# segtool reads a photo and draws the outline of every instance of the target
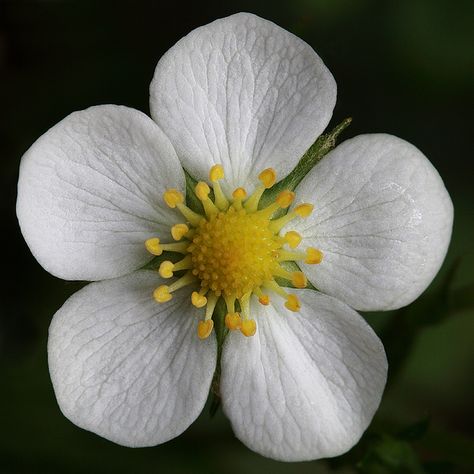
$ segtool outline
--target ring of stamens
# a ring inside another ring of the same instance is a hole
[[[299,311],[300,303],[296,295],[287,292],[275,279],[282,278],[289,281],[297,288],[305,288],[308,280],[302,271],[290,272],[281,264],[290,261],[303,261],[308,264],[320,264],[324,255],[318,249],[308,248],[303,252],[295,250],[303,238],[293,229],[280,236],[280,231],[292,220],[298,217],[304,218],[311,214],[313,207],[310,203],[300,203],[282,217],[272,218],[279,209],[286,209],[294,202],[295,194],[288,190],[282,191],[269,206],[259,209],[260,199],[266,189],[271,188],[276,181],[276,172],[270,168],[259,174],[260,184],[249,197],[243,188],[235,189],[230,199],[225,195],[218,182],[225,177],[222,165],[215,165],[210,170],[209,179],[212,184],[214,199],[210,199],[211,189],[207,183],[199,182],[195,188],[195,194],[203,205],[204,215],[196,213],[185,205],[184,195],[176,189],[168,189],[164,194],[164,200],[169,207],[178,209],[187,223],[177,223],[171,227],[171,235],[175,242],[163,244],[158,237],[149,238],[145,243],[147,250],[154,255],[161,255],[164,250],[183,254],[183,259],[175,263],[165,260],[160,264],[159,273],[164,278],[172,278],[175,272],[186,271],[182,276],[169,285],[162,285],[154,290],[153,296],[157,302],[162,303],[171,300],[173,291],[194,283],[196,290],[191,293],[192,304],[198,308],[205,308],[204,320],[199,321],[197,331],[200,338],[207,338],[213,330],[212,316],[219,297],[223,297],[227,308],[225,323],[229,330],[239,330],[247,337],[256,333],[256,323],[250,314],[250,300],[254,295],[262,305],[270,304],[270,293],[274,293],[284,298],[286,308],[291,311]]]

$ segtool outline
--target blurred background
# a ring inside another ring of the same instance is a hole
[[[0,1],[0,174],[2,233],[2,269],[0,311],[0,473],[142,473],[166,471],[172,473],[387,473],[474,473],[474,329],[473,308],[474,280],[473,158],[474,4],[471,0],[292,0],[228,1],[208,0],[190,3],[151,1]],[[348,454],[335,460],[287,464],[270,461],[246,449],[233,435],[229,423],[220,411],[211,419],[207,409],[185,434],[159,447],[142,449],[122,448],[74,426],[59,412],[49,378],[46,359],[47,329],[53,314],[81,284],[60,281],[47,273],[35,262],[20,234],[15,215],[16,186],[20,158],[34,140],[70,112],[98,104],[123,104],[148,113],[148,87],[158,60],[165,51],[193,28],[238,11],[250,11],[273,21],[304,39],[318,52],[338,82],[338,102],[329,129],[350,115],[354,121],[339,140],[368,132],[387,132],[407,139],[423,151],[439,171],[454,201],[455,225],[450,251],[442,270],[428,292],[408,309],[392,313],[364,315],[384,341],[390,362],[389,382],[378,414],[361,442]]]

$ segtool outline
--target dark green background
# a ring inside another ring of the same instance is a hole
[[[425,0],[375,1],[326,0],[197,2],[13,1],[0,0],[0,132],[2,236],[0,322],[0,473],[145,473],[149,472],[204,473],[294,473],[354,472],[357,466],[366,473],[473,472],[474,326],[472,307],[473,257],[473,150],[474,10],[472,1]],[[69,113],[96,104],[125,104],[148,113],[148,87],[158,58],[181,37],[196,27],[237,11],[250,11],[273,21],[306,40],[324,60],[338,82],[338,100],[331,126],[352,115],[353,123],[341,139],[368,132],[388,132],[406,139],[421,149],[439,170],[454,201],[455,227],[447,262],[431,290],[407,312],[366,316],[384,340],[391,363],[389,386],[368,436],[349,455],[332,462],[285,464],[267,460],[249,451],[234,438],[228,422],[220,412],[210,420],[207,410],[185,434],[159,447],[144,449],[125,449],[77,428],[61,415],[54,398],[46,363],[47,328],[53,314],[79,285],[58,280],[45,272],[33,259],[20,234],[15,215],[16,183],[20,158],[37,137]],[[458,257],[460,264],[448,290],[443,276]],[[428,419],[428,425],[419,425],[407,433],[408,425]]]

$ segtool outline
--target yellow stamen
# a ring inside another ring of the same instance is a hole
[[[208,319],[210,320],[199,321],[197,330],[198,336],[201,339],[206,339],[211,333],[213,329],[214,324],[212,319]]]
[[[217,297],[215,293],[210,293],[209,297],[207,298],[207,302],[205,316],[205,320],[211,319],[216,305],[217,304],[218,296]]]
[[[291,311],[296,312],[300,311],[301,305],[297,296],[293,294],[288,294],[287,299],[285,303],[285,307]]]
[[[173,272],[174,264],[170,261],[163,261],[160,265],[159,269],[159,273],[161,277],[166,278],[170,278],[173,276]]]
[[[201,294],[195,291],[194,291],[191,296],[192,303],[195,307],[199,308],[204,307],[207,303],[207,298]]]
[[[312,248],[311,247],[306,249],[306,256],[305,263],[310,264],[319,264],[322,262],[323,258],[323,254],[319,249],[313,248]]]
[[[224,171],[222,165],[214,165],[211,169],[209,175],[209,180],[213,183],[213,187],[215,199],[215,204],[218,209],[222,211],[227,209],[229,207],[229,203],[222,190],[218,181],[224,178]]]
[[[230,330],[233,330],[240,329],[242,325],[242,319],[239,314],[239,313],[234,312],[232,313],[228,313],[225,318],[225,323],[226,327]]]
[[[241,310],[242,318],[245,320],[249,319],[250,311],[250,302],[251,292],[247,292],[239,299]]]
[[[209,173],[209,178],[212,183],[214,183],[224,178],[224,170],[222,166],[223,165],[218,164],[213,166],[212,166]]]
[[[153,255],[158,256],[162,254],[163,250],[160,244],[160,239],[158,238],[150,238],[145,241],[145,246],[148,252],[152,254]]]
[[[164,193],[163,197],[167,205],[171,208],[174,208],[178,205],[176,204],[180,204],[184,203],[184,195],[178,190],[173,188],[168,190]]]
[[[289,207],[294,200],[295,198],[295,193],[288,190],[284,190],[277,196],[276,201],[281,208],[285,209]]]
[[[240,329],[243,335],[247,337],[250,337],[256,334],[256,324],[255,320],[251,319],[244,319],[242,321]]]
[[[213,214],[216,214],[219,210],[211,200],[209,197],[210,189],[206,182],[198,182],[195,188],[195,193],[198,198],[202,203],[207,217]]]
[[[172,243],[160,244],[160,248],[162,252],[164,250],[168,251],[182,253],[186,253],[187,249],[187,248],[189,244],[185,242],[175,242],[177,243]]]
[[[197,226],[202,219],[204,219],[204,217],[197,213],[193,211],[185,205],[182,203],[177,203],[176,206],[181,213],[193,226]]]
[[[256,211],[261,198],[265,190],[271,188],[274,184],[276,180],[276,172],[271,168],[263,170],[258,177],[262,184],[258,186],[246,202],[244,206],[247,211],[252,212]]]
[[[270,188],[275,184],[276,180],[276,173],[274,169],[272,168],[268,168],[264,170],[259,174],[258,178],[262,183],[266,189]]]
[[[164,194],[164,200],[169,207],[178,209],[185,218],[186,223],[175,224],[171,229],[171,235],[176,242],[163,244],[157,236],[145,242],[146,248],[154,255],[159,255],[164,251],[183,253],[183,258],[175,263],[169,260],[162,262],[158,273],[164,278],[170,278],[180,270],[188,270],[184,275],[169,285],[160,285],[152,294],[158,302],[170,301],[173,292],[189,284],[200,284],[200,290],[192,291],[191,302],[197,308],[205,308],[205,318],[198,323],[197,332],[201,340],[210,336],[214,326],[212,318],[218,300],[222,295],[227,308],[225,320],[226,327],[231,330],[239,329],[247,337],[254,335],[257,328],[256,321],[250,317],[250,298],[254,294],[262,305],[268,305],[270,301],[269,290],[285,298],[285,307],[292,311],[299,311],[301,306],[297,296],[289,293],[274,280],[278,277],[285,278],[298,288],[305,288],[309,282],[302,271],[290,272],[280,262],[301,260],[307,263],[321,263],[322,251],[310,248],[300,252],[293,250],[302,243],[302,236],[294,230],[287,231],[284,236],[279,233],[293,218],[309,216],[314,208],[311,204],[302,203],[282,217],[272,219],[273,215],[281,209],[288,209],[294,201],[295,195],[290,189],[280,192],[273,203],[263,209],[258,210],[260,200],[264,192],[276,183],[276,172],[270,168],[263,170],[258,177],[260,183],[249,198],[244,188],[235,189],[230,200],[225,196],[218,182],[224,178],[224,168],[219,164],[213,166],[208,174],[214,193],[206,182],[198,182],[195,187],[195,195],[203,203],[204,215],[195,212],[186,206],[184,194],[177,189],[168,189]],[[236,300],[241,312],[236,311]]]
[[[189,231],[189,227],[185,224],[181,223],[177,224],[175,224],[171,229],[171,233],[174,240],[178,241],[182,239]]]
[[[263,295],[259,297],[259,300],[260,304],[265,305],[269,305],[270,301],[270,299],[269,295],[263,294]]]
[[[298,271],[292,273],[292,284],[297,288],[305,288],[307,285],[307,279],[304,273],[300,271]]]
[[[278,262],[289,261],[293,261],[304,260],[307,256],[308,255],[304,252],[297,252],[291,251],[282,250],[278,251],[278,259],[277,257]]]
[[[203,201],[207,199],[209,195],[210,191],[210,189],[207,183],[201,181],[200,183],[199,181],[195,187],[195,193],[199,200]]]
[[[293,211],[294,212],[299,216],[305,218],[309,216],[312,212],[314,207],[312,204],[307,203],[303,203],[296,206]]]
[[[154,298],[157,302],[162,303],[166,302],[172,299],[172,296],[169,290],[169,286],[165,285],[161,285],[154,290],[153,295]]]
[[[287,231],[284,237],[290,248],[296,248],[300,243],[302,239],[301,235],[295,231]]]

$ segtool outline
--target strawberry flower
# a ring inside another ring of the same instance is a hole
[[[159,60],[150,89],[151,118],[136,110],[112,105],[99,106],[71,114],[39,138],[22,158],[18,190],[17,213],[23,235],[38,263],[55,276],[69,280],[87,280],[93,282],[72,296],[55,315],[50,328],[48,350],[51,377],[60,409],[73,423],[124,446],[153,446],[178,436],[197,418],[207,399],[216,367],[219,362],[221,403],[238,438],[256,452],[283,461],[299,461],[334,456],[349,450],[365,431],[379,404],[386,380],[387,364],[382,343],[356,310],[390,310],[409,304],[425,290],[440,268],[450,240],[453,214],[452,203],[439,175],[420,151],[400,138],[382,134],[357,136],[336,147],[305,176],[295,191],[283,190],[264,206],[261,195],[292,171],[299,159],[329,124],[336,98],[335,80],[310,45],[270,22],[242,12],[194,30],[175,45]],[[193,192],[202,205],[201,213],[186,206],[185,168],[198,181]],[[215,326],[220,300],[225,310],[226,336],[219,361]],[[156,270],[142,269],[158,255],[162,261]]]

